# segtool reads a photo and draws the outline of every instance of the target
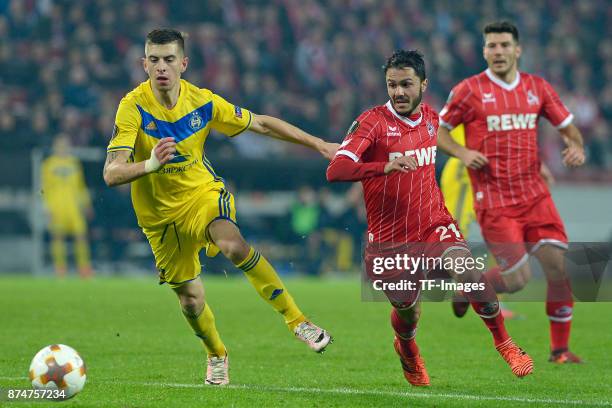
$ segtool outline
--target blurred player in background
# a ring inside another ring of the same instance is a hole
[[[510,22],[496,22],[487,25],[483,30],[484,42],[483,54],[488,66],[486,71],[464,80],[454,87],[445,106],[441,112],[438,145],[444,151],[460,159],[468,168],[474,194],[475,209],[483,236],[500,267],[489,270],[486,275],[499,293],[517,291],[524,287],[531,275],[527,254],[532,253],[541,264],[548,281],[546,311],[550,321],[551,353],[549,361],[558,363],[581,362],[580,358],[569,351],[569,338],[573,307],[573,300],[570,284],[564,269],[564,255],[568,241],[562,221],[556,209],[545,181],[540,175],[541,169],[537,141],[537,123],[540,116],[547,118],[559,131],[566,146],[562,153],[564,166],[573,167],[583,165],[585,157],[581,133],[572,123],[573,117],[550,84],[540,77],[518,71],[518,60],[521,54],[518,29]],[[449,130],[462,123],[465,127],[466,146],[456,143],[449,134]],[[461,305],[456,304],[456,313],[460,315]]]
[[[71,145],[68,136],[60,135],[53,141],[52,153],[42,164],[41,184],[43,201],[49,217],[49,231],[51,235],[51,253],[56,274],[61,277],[65,276],[67,272],[67,255],[66,242],[67,238],[73,238],[75,259],[80,277],[89,278],[92,274],[89,245],[87,237],[87,224],[86,217],[91,218],[93,214],[90,196],[84,180],[82,165],[70,152]]]
[[[470,231],[472,223],[477,220],[473,205],[473,197],[471,185],[467,169],[461,160],[454,157],[449,157],[442,170],[440,182],[440,188],[443,194],[446,207],[457,222],[462,233],[465,239],[469,240]],[[465,129],[462,123],[450,131],[450,135],[456,143],[465,146]],[[454,310],[462,316],[467,310],[468,304],[462,294],[458,294],[459,296],[454,304]],[[541,165],[541,175],[550,187],[554,182],[554,176],[543,162]],[[515,313],[502,303],[500,303],[501,310],[505,319],[523,318],[522,316]],[[493,257],[488,260],[493,263],[490,268],[496,267]]]
[[[368,242],[365,255],[366,271],[370,279],[371,260],[380,256],[395,257],[396,249],[416,243],[427,243],[425,250],[428,256],[444,259],[471,258],[471,254],[452,217],[446,208],[435,178],[436,137],[438,124],[438,114],[427,104],[422,103],[422,96],[427,87],[424,58],[418,51],[398,50],[388,59],[384,67],[387,89],[390,99],[385,105],[375,107],[361,114],[351,126],[340,148],[327,170],[328,181],[362,181],[368,224]],[[420,314],[420,290],[407,291],[384,291],[392,305],[391,322],[395,332],[394,347],[399,356],[405,377],[413,386],[430,386],[430,380],[415,340],[417,324]],[[469,268],[464,272],[447,271],[459,282],[482,283],[484,290],[468,292],[468,299],[492,334],[496,348],[517,377],[522,377],[532,372],[532,359],[513,343],[506,330],[494,290],[476,269]],[[392,271],[387,280],[397,282],[404,271]]]
[[[322,352],[332,339],[329,334],[309,321],[298,307],[273,268],[261,254],[245,242],[237,226],[233,195],[227,190],[223,179],[216,174],[204,151],[204,144],[211,128],[233,138],[247,129],[270,137],[304,145],[318,151],[326,158],[332,158],[337,146],[312,136],[281,120],[269,116],[257,115],[230,103],[207,89],[197,87],[180,78],[188,65],[182,33],[171,29],[159,29],[149,33],[146,40],[143,67],[149,78],[123,98],[118,108],[113,136],[108,147],[103,179],[110,186],[132,182],[132,198],[138,221],[153,250],[161,284],[166,283],[177,293],[184,316],[202,342],[209,356],[205,384],[222,385],[229,383],[227,350],[218,333],[211,308],[205,301],[203,284],[199,277],[201,270],[199,251],[205,247],[207,256],[214,256],[220,251],[241,270],[263,299],[282,315],[289,329],[314,351]],[[252,336],[253,328],[246,328],[245,336]]]

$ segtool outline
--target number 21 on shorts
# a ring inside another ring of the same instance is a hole
[[[435,230],[435,232],[439,234],[439,238],[440,242],[445,241],[451,238],[451,233],[454,233],[456,239],[461,239],[461,235],[459,231],[454,223],[452,223],[447,226],[438,226]]]

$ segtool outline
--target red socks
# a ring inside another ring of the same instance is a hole
[[[495,290],[488,280],[486,275],[483,275],[478,283],[484,283],[485,290],[479,291],[474,291],[464,294],[469,301],[473,309],[481,318],[493,336],[495,347],[507,340],[509,336],[505,328],[504,319],[500,311],[499,304]]]
[[[391,312],[391,324],[394,330],[400,345],[402,356],[408,358],[413,358],[419,355],[419,349],[415,340],[417,323],[408,323],[404,321],[394,307]]]
[[[557,281],[548,281],[547,294],[546,310],[550,323],[551,351],[564,351],[568,349],[570,331],[573,309],[573,301],[570,282],[566,279]]]

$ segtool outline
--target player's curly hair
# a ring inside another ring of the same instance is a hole
[[[184,33],[174,29],[168,28],[163,28],[159,29],[155,29],[148,33],[146,37],[147,43],[158,44],[166,44],[174,42],[177,42],[180,49],[184,51],[184,41],[185,37]]]
[[[420,79],[422,81],[426,79],[426,72],[423,54],[416,50],[397,50],[388,58],[386,62],[382,67],[382,68],[385,73],[391,68],[401,69],[406,68],[412,68]]]
[[[503,20],[505,21],[498,21],[492,22],[486,25],[483,29],[483,37],[490,33],[510,33],[517,44],[519,43],[519,32],[517,27],[513,23]]]

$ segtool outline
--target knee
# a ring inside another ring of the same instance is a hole
[[[180,296],[180,302],[183,313],[186,317],[192,318],[196,318],[202,313],[204,305],[204,301],[203,297],[196,296],[190,295]]]
[[[531,277],[531,270],[528,264],[527,264],[520,267],[516,270],[509,274],[503,275],[503,279],[506,287],[507,288],[506,293],[514,293],[524,288],[529,281]]]
[[[565,270],[563,262],[554,262],[548,264],[544,266],[546,276],[547,276],[548,280],[560,280],[565,278]]]
[[[477,283],[481,281],[482,277],[483,276],[481,272],[475,269],[470,269],[465,271],[465,272],[460,274],[456,273],[455,275],[458,282],[465,283]]]
[[[418,303],[408,307],[403,308],[399,307],[394,307],[394,315],[392,319],[392,323],[394,327],[399,323],[403,322],[409,324],[413,324],[417,323],[420,317],[421,312]]]
[[[235,238],[237,239],[223,240],[216,243],[216,244],[224,255],[226,257],[235,264],[236,264],[242,261],[248,256],[249,252],[249,247],[247,243],[242,239]]]
[[[509,293],[515,293],[519,291],[523,288],[524,288],[527,282],[527,281],[523,276],[518,273],[516,275],[511,278],[506,280],[505,278],[504,282],[507,290],[504,292]]]

